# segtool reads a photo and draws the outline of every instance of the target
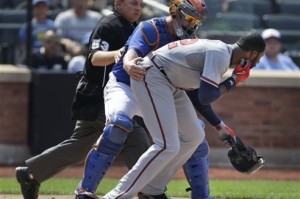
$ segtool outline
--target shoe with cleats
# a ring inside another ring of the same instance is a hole
[[[31,178],[30,177],[31,172],[30,171],[28,168],[29,167],[17,167],[16,170],[16,177],[21,187],[21,189],[24,199],[37,199],[39,191],[40,183],[39,183],[35,180]]]

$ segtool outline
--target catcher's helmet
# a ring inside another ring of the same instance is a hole
[[[171,0],[170,3],[169,11],[171,16],[176,20],[177,24],[174,26],[177,36],[181,38],[181,39],[195,37],[195,33],[198,27],[201,25],[202,21],[206,16],[207,11],[207,7],[205,1],[203,0]]]
[[[240,172],[244,173],[251,174],[255,172],[261,168],[264,164],[265,161],[264,161],[263,157],[257,155],[256,151],[251,147],[245,145],[238,139],[239,144],[235,145],[233,145],[231,149],[228,152],[228,157],[230,161],[234,168]]]

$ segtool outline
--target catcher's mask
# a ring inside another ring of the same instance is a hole
[[[199,27],[202,23],[203,20],[206,16],[207,11],[207,7],[205,1],[203,0],[171,0],[170,2],[170,6],[169,10],[171,15],[176,21],[173,25],[177,36],[181,39],[191,38],[196,37],[195,33]]]
[[[244,145],[238,137],[237,139],[237,144],[233,144],[231,149],[228,152],[228,157],[230,161],[234,168],[240,172],[250,174],[254,173],[258,170],[263,166],[265,161],[264,161],[263,157],[257,155],[256,151],[252,148],[252,147]]]

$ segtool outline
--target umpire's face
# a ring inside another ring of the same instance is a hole
[[[131,23],[135,22],[140,18],[142,11],[143,4],[143,0],[115,0],[115,2],[116,8],[120,15],[121,15],[125,18]]]

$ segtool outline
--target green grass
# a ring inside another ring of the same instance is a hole
[[[300,181],[274,181],[252,180],[211,180],[210,183],[211,191],[211,195],[218,199],[300,199]],[[78,179],[65,179],[53,178],[43,183],[41,187],[40,194],[47,195],[74,195],[74,190],[79,181]],[[173,180],[168,186],[167,195],[175,197],[188,197],[189,193],[184,190],[189,186],[185,180]],[[14,178],[0,178],[0,194],[20,194],[20,190],[19,185]],[[97,190],[97,195],[102,195],[106,193],[117,184],[118,180],[112,179],[104,179]]]

